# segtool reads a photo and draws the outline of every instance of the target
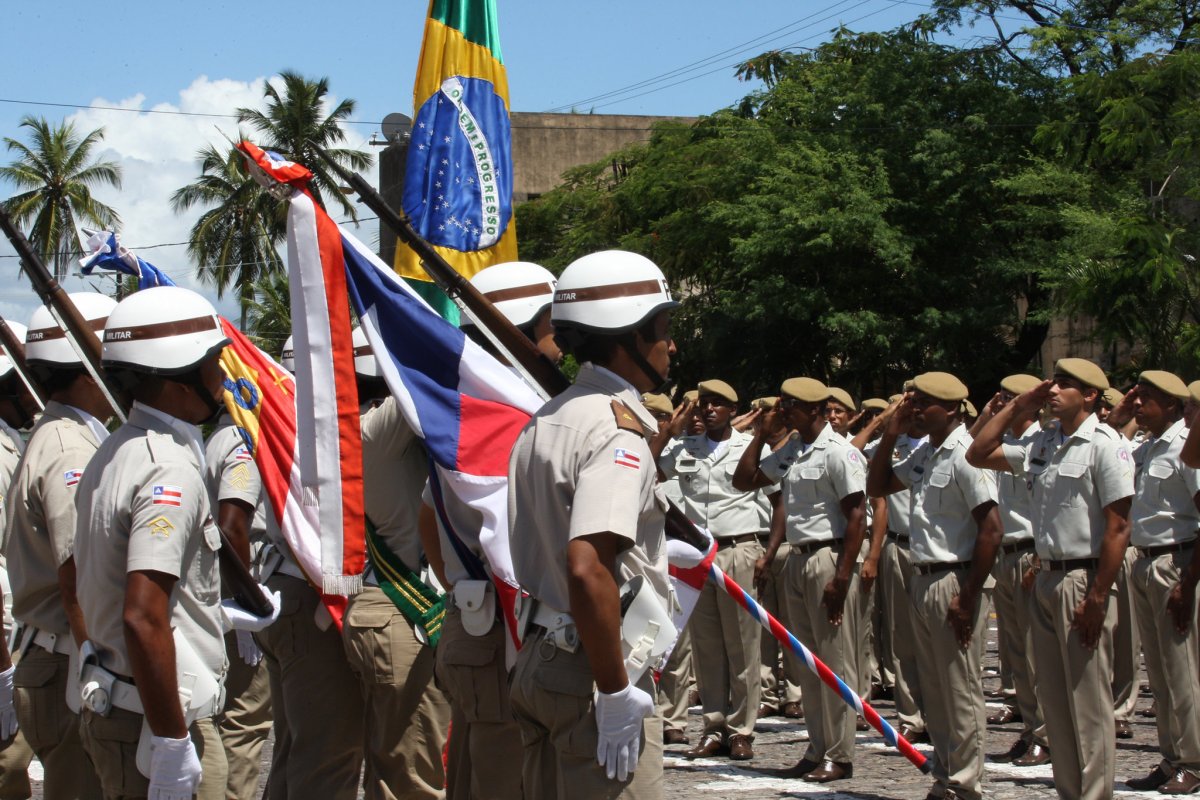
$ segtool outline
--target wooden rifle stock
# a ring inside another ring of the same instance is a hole
[[[533,342],[496,309],[494,305],[464,277],[456,271],[432,245],[418,234],[405,214],[392,209],[378,192],[361,177],[342,168],[321,148],[314,145],[315,151],[340,178],[356,191],[363,202],[394,232],[398,239],[413,249],[421,260],[423,267],[438,286],[451,297],[459,299],[475,319],[478,325],[491,333],[506,355],[530,377],[547,397],[553,397],[569,387],[570,381],[553,362],[538,350]],[[682,511],[669,501],[666,519],[666,535],[683,541],[701,550],[706,550],[707,542]]]
[[[108,381],[101,364],[101,343],[62,287],[50,272],[6,211],[0,207],[0,226],[17,252],[26,273],[39,297],[66,332],[68,339],[79,354],[84,365],[106,397],[115,415],[123,422],[127,419],[127,408],[122,402],[123,395],[115,390]],[[243,607],[261,617],[271,613],[272,605],[222,533],[222,545],[218,552],[222,575],[234,596]]]
[[[24,343],[18,338],[5,319],[0,316],[0,343],[13,365],[15,370],[40,408],[44,409],[46,399],[40,385],[28,370],[25,361]]]

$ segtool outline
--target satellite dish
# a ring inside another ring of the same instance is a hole
[[[407,137],[411,129],[412,120],[409,116],[396,112],[388,114],[383,120],[381,126],[384,137],[390,142],[395,142]]]

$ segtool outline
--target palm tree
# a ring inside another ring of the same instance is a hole
[[[308,168],[315,176],[309,186],[316,200],[324,207],[323,195],[335,197],[346,215],[357,221],[356,207],[343,195],[338,178],[316,154],[314,145],[320,146],[340,165],[354,171],[366,169],[374,162],[371,155],[359,150],[331,147],[346,140],[339,123],[353,113],[356,103],[351,99],[344,99],[326,115],[322,116],[329,85],[327,77],[313,82],[292,71],[283,71],[280,75],[283,86],[282,94],[271,82],[267,84],[264,95],[268,101],[265,113],[247,108],[237,109],[239,123],[248,123],[266,138],[258,144]]]
[[[248,310],[247,324],[243,329],[257,345],[273,357],[278,359],[284,342],[292,332],[291,319],[290,291],[287,272],[277,271],[263,277],[256,285],[254,298]]]
[[[285,206],[256,183],[247,170],[242,154],[233,146],[224,152],[209,144],[197,153],[201,174],[194,182],[177,190],[171,200],[173,209],[180,213],[196,206],[211,206],[196,222],[191,231],[188,252],[196,264],[197,278],[202,284],[214,287],[219,299],[232,286],[237,285],[241,310],[240,326],[244,329],[248,310],[254,301],[255,284],[263,277],[283,270],[283,263],[276,248],[285,235]]]
[[[82,224],[103,229],[114,229],[120,222],[117,211],[95,199],[92,192],[95,187],[107,185],[116,188],[121,187],[121,170],[118,164],[110,161],[92,162],[93,151],[104,135],[103,129],[95,129],[82,137],[71,122],[54,127],[44,119],[25,116],[19,125],[33,131],[30,145],[5,136],[4,141],[9,151],[17,151],[17,159],[7,166],[0,166],[0,177],[13,184],[21,192],[2,202],[18,226],[24,227],[32,220],[27,236],[45,264],[51,265],[57,278],[62,279],[75,258],[84,255],[76,226]]]

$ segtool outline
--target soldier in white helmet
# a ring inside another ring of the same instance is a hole
[[[509,464],[509,502],[513,560],[518,581],[532,595],[520,610],[528,625],[511,682],[512,702],[524,743],[524,789],[526,797],[662,797],[662,719],[655,713],[651,672],[636,673],[662,648],[658,641],[642,646],[650,627],[643,620],[667,607],[669,596],[663,528],[665,499],[656,491],[656,471],[647,439],[658,427],[639,399],[644,392],[657,390],[666,380],[674,345],[669,333],[671,311],[676,307],[661,271],[645,257],[624,251],[604,251],[580,258],[565,269],[556,288],[551,317],[559,344],[582,364],[574,385],[541,408],[517,440]],[[640,610],[622,617],[622,584]]]
[[[483,517],[447,492],[437,492],[441,510],[435,510],[434,486],[426,484],[420,516],[421,540],[430,562],[446,590],[446,612],[436,653],[436,671],[439,684],[445,689],[452,711],[452,731],[447,756],[447,797],[451,800],[488,797],[522,797],[522,735],[511,710],[506,663],[506,628],[502,621],[485,552],[479,543]],[[512,324],[528,336],[546,357],[557,363],[562,354],[553,339],[549,318],[556,278],[545,268],[526,262],[511,262],[487,267],[470,280]],[[491,346],[470,321],[463,321],[464,332],[485,347]]]
[[[218,358],[228,341],[211,304],[195,293],[178,287],[159,287],[136,292],[113,308],[106,326],[101,362],[134,400],[127,423],[103,442],[76,486],[78,595],[90,639],[81,649],[82,741],[98,772],[105,796],[225,798],[226,762],[214,721],[221,708],[226,661],[223,633],[231,615],[249,629],[271,621],[221,606],[217,554],[220,544],[203,478],[204,450],[198,426],[220,412],[223,377]]]
[[[8,493],[6,505],[7,550],[13,586],[13,612],[20,628],[16,647],[21,656],[16,675],[18,717],[26,739],[44,766],[46,798],[101,797],[100,783],[79,739],[79,693],[74,681],[69,679],[73,657],[88,636],[76,592],[74,545],[76,533],[75,493],[86,466],[108,434],[104,424],[112,411],[106,398],[46,306],[34,311],[26,338],[26,366],[47,397],[47,406],[33,431]],[[69,298],[98,336],[116,302],[103,294],[75,293]]]

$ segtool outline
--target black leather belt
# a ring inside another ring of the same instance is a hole
[[[809,554],[828,547],[840,548],[842,539],[834,539],[832,540],[825,540],[813,541],[791,545],[791,555],[802,555]]]
[[[1184,553],[1190,550],[1195,546],[1196,540],[1193,540],[1165,545],[1146,547],[1137,547],[1136,549],[1140,558],[1155,558],[1162,555],[1177,553]]]
[[[1030,539],[1019,542],[1010,544],[1001,544],[1001,550],[1004,554],[1009,555],[1020,552],[1025,552],[1034,548],[1034,540]]]
[[[971,561],[960,561],[958,562],[946,562],[924,563],[913,564],[913,569],[920,574],[926,575],[961,569],[969,569]]]
[[[1042,560],[1042,569],[1050,571],[1070,571],[1078,569],[1097,569],[1099,561],[1099,558],[1075,558],[1077,559],[1054,560]]]
[[[729,537],[722,537],[716,538],[717,549],[722,550],[734,546],[738,544],[756,541],[759,536],[755,533],[746,533],[748,534],[737,535]]]

